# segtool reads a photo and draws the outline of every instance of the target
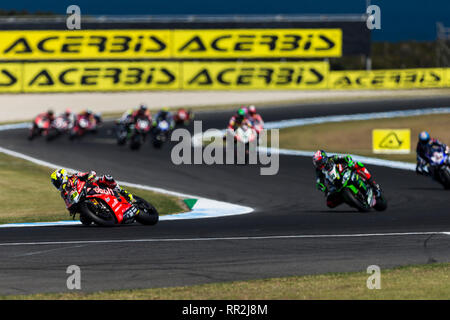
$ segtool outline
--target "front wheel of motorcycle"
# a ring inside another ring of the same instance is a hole
[[[450,189],[450,169],[447,167],[443,167],[445,168],[441,168],[439,173],[440,177],[440,180],[445,189]]]
[[[133,196],[136,201],[134,205],[140,209],[139,213],[140,214],[136,215],[136,221],[144,225],[154,225],[158,223],[159,219],[159,214],[154,206],[149,203],[143,199],[137,196]]]
[[[374,209],[378,211],[385,211],[387,208],[387,202],[383,194],[381,194],[380,197],[376,198],[376,202],[374,206]]]
[[[141,145],[141,136],[137,135],[136,135],[132,137],[130,143],[130,149],[132,150],[136,150],[140,149]]]
[[[351,206],[357,209],[358,211],[362,212],[366,212],[370,211],[370,208],[364,205],[354,194],[349,188],[344,188],[342,191],[342,195],[345,200],[346,203]]]
[[[29,132],[28,139],[29,140],[31,141],[32,140],[38,135],[38,129],[37,129],[34,127],[32,127]]]
[[[108,210],[106,210],[88,200],[86,200],[80,204],[80,218],[82,214],[88,219],[100,226],[110,227],[116,225],[116,221],[113,213]]]
[[[83,214],[80,214],[80,221],[83,225],[87,226],[91,225],[93,221],[87,216]]]

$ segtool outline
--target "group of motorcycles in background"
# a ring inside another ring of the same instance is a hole
[[[176,126],[187,126],[193,118],[192,111],[181,108],[173,113],[164,108],[152,117],[147,107],[141,105],[138,109],[125,112],[120,119],[116,120],[114,131],[118,145],[124,145],[128,143],[131,149],[139,149],[144,143],[148,135],[152,135],[152,143],[155,148],[161,148],[164,142],[168,140],[172,129]],[[98,129],[103,123],[102,117],[100,113],[95,113],[88,109],[77,114],[72,112],[69,108],[66,111],[56,116],[52,110],[38,114],[33,121],[27,139],[32,140],[40,136],[45,137],[47,142],[64,135],[68,135],[70,140],[83,137],[84,135],[92,133],[97,133]]]
[[[181,108],[174,113],[170,112],[167,108],[163,108],[153,116],[150,113],[146,106],[141,105],[136,111],[129,110],[123,114],[121,118],[116,121],[115,133],[118,145],[124,145],[128,143],[131,149],[136,150],[140,148],[145,142],[148,136],[151,136],[152,145],[156,148],[161,148],[166,141],[170,139],[170,132],[177,126],[188,126],[193,118],[193,114],[192,111]]]
[[[96,133],[99,127],[102,123],[102,117],[100,113],[94,113],[88,109],[77,114],[73,113],[69,108],[65,112],[55,117],[53,110],[49,110],[46,112],[39,114],[33,121],[29,132],[28,139],[32,140],[39,136],[43,136],[49,141],[63,135],[68,135],[71,140],[81,137],[88,133]]]

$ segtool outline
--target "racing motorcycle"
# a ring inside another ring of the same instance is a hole
[[[35,137],[40,136],[46,136],[48,135],[51,124],[52,121],[47,117],[40,115],[38,115],[34,120],[30,129],[28,137],[29,140],[33,140]]]
[[[135,124],[129,124],[121,122],[116,122],[116,129],[117,145],[123,145],[129,140],[131,149],[139,149],[145,141],[146,137],[149,132],[151,128],[151,124],[147,118],[141,118],[137,120]]]
[[[261,133],[264,129],[264,123],[262,121],[252,120],[251,121],[252,125],[254,129],[256,132],[256,136],[258,144],[259,144],[259,137]]]
[[[157,123],[153,130],[153,146],[156,148],[161,148],[164,142],[168,140],[169,136],[170,128],[168,121],[164,120],[162,120],[158,122]]]
[[[91,120],[88,116],[84,115],[78,115],[77,117],[74,125],[70,131],[70,138],[71,140],[75,138],[80,138],[86,134],[87,133],[95,133],[97,132],[98,124],[101,123],[101,118],[98,118],[98,116],[94,116]]]
[[[428,158],[430,166],[430,170],[429,171],[434,180],[435,180],[444,186],[445,189],[450,189],[450,158],[447,150],[442,146],[433,146],[430,151],[426,156]]]
[[[245,150],[245,163],[247,163],[249,159],[250,147],[252,143],[256,142],[257,138],[257,134],[256,130],[250,127],[246,124],[242,124],[235,130],[234,134],[235,148],[236,148],[235,157],[239,156],[237,151],[239,150],[238,145],[244,146]]]
[[[57,117],[56,117],[54,121],[52,122],[47,136],[47,140],[52,140],[70,131],[72,127],[72,123],[65,117],[61,115]]]
[[[147,135],[150,130],[151,126],[151,124],[148,119],[147,119],[141,118],[143,119],[138,119],[135,124],[130,124],[129,128],[130,146],[131,149],[139,149],[140,147],[144,142]]]
[[[361,212],[369,212],[372,208],[378,211],[384,211],[387,207],[387,202],[382,192],[379,197],[377,197],[369,183],[354,170],[341,164],[334,164],[325,174],[326,181],[334,187],[336,192],[342,197],[345,203]]]
[[[190,122],[193,118],[193,114],[189,109],[189,111],[183,108],[179,108],[181,109],[178,109],[174,116],[174,120],[176,125],[178,126],[181,125],[188,126]]]
[[[117,144],[120,145],[124,145],[126,142],[128,138],[129,132],[129,125],[123,122],[117,121],[116,124],[116,128],[115,133],[116,131]]]
[[[119,193],[113,189],[84,181],[74,177],[68,180],[68,190],[70,190],[64,198],[65,204],[71,215],[75,219],[76,214],[80,214],[80,222],[84,225],[90,225],[93,223],[100,226],[113,226],[133,223],[136,221],[145,225],[155,225],[159,220],[159,215],[156,209],[149,203],[143,199],[137,196],[133,196],[135,201],[133,204],[129,202]]]

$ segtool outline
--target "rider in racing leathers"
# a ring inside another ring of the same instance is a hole
[[[117,122],[121,124],[128,125],[131,123],[133,111],[134,110],[130,109],[126,111],[122,114],[122,115]]]
[[[446,154],[450,152],[450,150],[448,146],[436,139],[431,138],[428,132],[424,131],[419,134],[419,140],[416,147],[417,159],[416,173],[424,175],[431,175],[430,169],[430,165],[428,157],[432,148],[435,146],[442,147],[446,150]]]
[[[76,120],[76,116],[75,113],[72,112],[70,108],[67,108],[64,113],[61,114],[62,117],[67,124],[67,128],[70,129],[74,126]]]
[[[169,125],[170,130],[172,130],[175,126],[175,122],[172,114],[167,107],[163,107],[154,117],[153,122],[153,126],[155,129],[159,122],[163,121],[167,121],[167,122]]]
[[[239,127],[243,124],[245,124],[251,128],[252,124],[251,123],[247,117],[247,113],[245,109],[244,108],[240,108],[235,115],[232,116],[229,121],[228,126],[228,130],[232,132],[233,132]]]
[[[110,188],[118,192],[127,199],[130,203],[134,202],[133,195],[124,189],[116,182],[112,176],[108,175],[104,175],[100,177],[97,177],[96,172],[91,170],[91,171],[83,173],[79,172],[72,175],[69,175],[65,169],[60,169],[55,171],[51,174],[51,178],[52,184],[61,192],[61,196],[64,200],[72,190],[69,189],[68,182],[71,179],[79,179],[82,181],[93,183]]]
[[[149,123],[152,123],[152,117],[150,112],[147,107],[148,106],[142,105],[140,105],[140,107],[132,113],[129,119],[129,124],[134,124],[138,121],[136,120],[143,119],[148,120]]]
[[[361,162],[354,162],[350,155],[348,155],[341,157],[336,155],[329,157],[324,150],[318,150],[313,156],[313,161],[316,171],[316,187],[321,191],[327,194],[327,207],[333,208],[343,203],[342,197],[336,192],[334,187],[326,184],[325,179],[325,173],[331,168],[333,164],[341,164],[354,170],[369,183],[375,192],[377,199],[381,194],[381,188],[375,181],[369,172]]]
[[[257,113],[256,108],[254,105],[250,105],[248,109],[248,118],[252,123],[257,122],[255,123],[260,123],[262,126],[264,123],[264,122],[260,114]]]

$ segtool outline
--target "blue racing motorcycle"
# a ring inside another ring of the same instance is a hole
[[[433,179],[442,184],[445,189],[450,189],[450,159],[449,155],[448,150],[442,146],[433,146],[426,155],[429,165],[429,172]]]

